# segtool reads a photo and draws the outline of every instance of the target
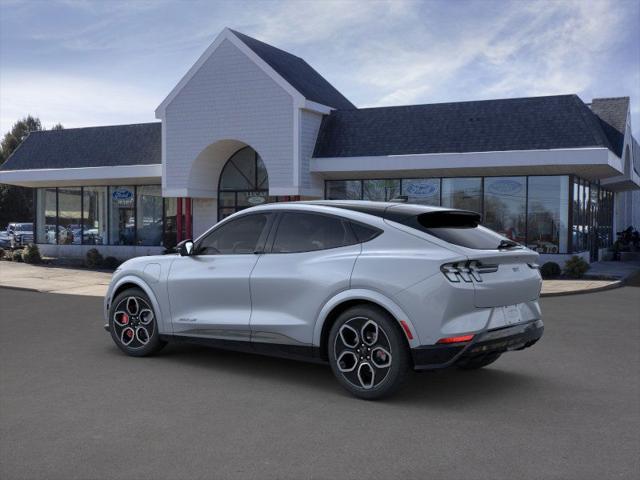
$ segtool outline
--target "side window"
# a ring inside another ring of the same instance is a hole
[[[290,253],[314,251],[355,244],[357,242],[347,222],[339,218],[330,216],[310,213],[285,213],[280,221],[272,249],[273,253]]]
[[[269,213],[263,214],[253,214],[241,217],[230,221],[213,231],[199,242],[196,251],[198,255],[235,254],[252,254],[255,252],[262,233],[267,224]]]
[[[359,243],[367,242],[378,236],[382,231],[377,228],[369,226],[354,222],[351,222],[351,225]]]

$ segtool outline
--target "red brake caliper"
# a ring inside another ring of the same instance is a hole
[[[129,318],[127,314],[125,313],[124,312],[121,318],[121,323],[125,325],[127,325],[129,322]]]

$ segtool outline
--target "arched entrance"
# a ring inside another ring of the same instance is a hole
[[[264,164],[257,152],[250,147],[246,146],[235,152],[225,164],[220,175],[218,190],[218,221],[240,210],[256,205],[277,200],[275,197],[269,197],[268,175]]]

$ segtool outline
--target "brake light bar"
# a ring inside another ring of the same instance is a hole
[[[437,341],[438,344],[442,344],[461,343],[468,342],[472,340],[474,336],[472,333],[468,335],[457,336],[451,337],[446,337],[441,339]]]
[[[461,278],[466,283],[474,281],[483,282],[481,274],[495,273],[498,269],[498,265],[484,265],[480,262],[475,260],[471,260],[466,262],[459,262],[441,265],[441,271],[450,282],[459,283]]]

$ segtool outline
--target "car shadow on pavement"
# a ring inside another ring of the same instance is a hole
[[[154,361],[168,362],[195,369],[206,369],[208,376],[215,376],[216,372],[241,376],[250,379],[273,382],[275,388],[290,388],[313,389],[320,395],[356,399],[338,385],[328,365],[324,365],[247,353],[204,347],[183,342],[169,345],[154,357]],[[533,391],[542,388],[543,378],[531,376],[527,373],[510,371],[500,368],[499,362],[482,370],[470,371],[462,371],[454,368],[413,374],[406,385],[394,396],[376,402],[381,403],[409,405],[414,404],[422,406],[431,405],[447,409],[454,409],[481,403],[488,403],[507,397],[525,397]],[[115,345],[111,350],[116,355],[122,355]]]

